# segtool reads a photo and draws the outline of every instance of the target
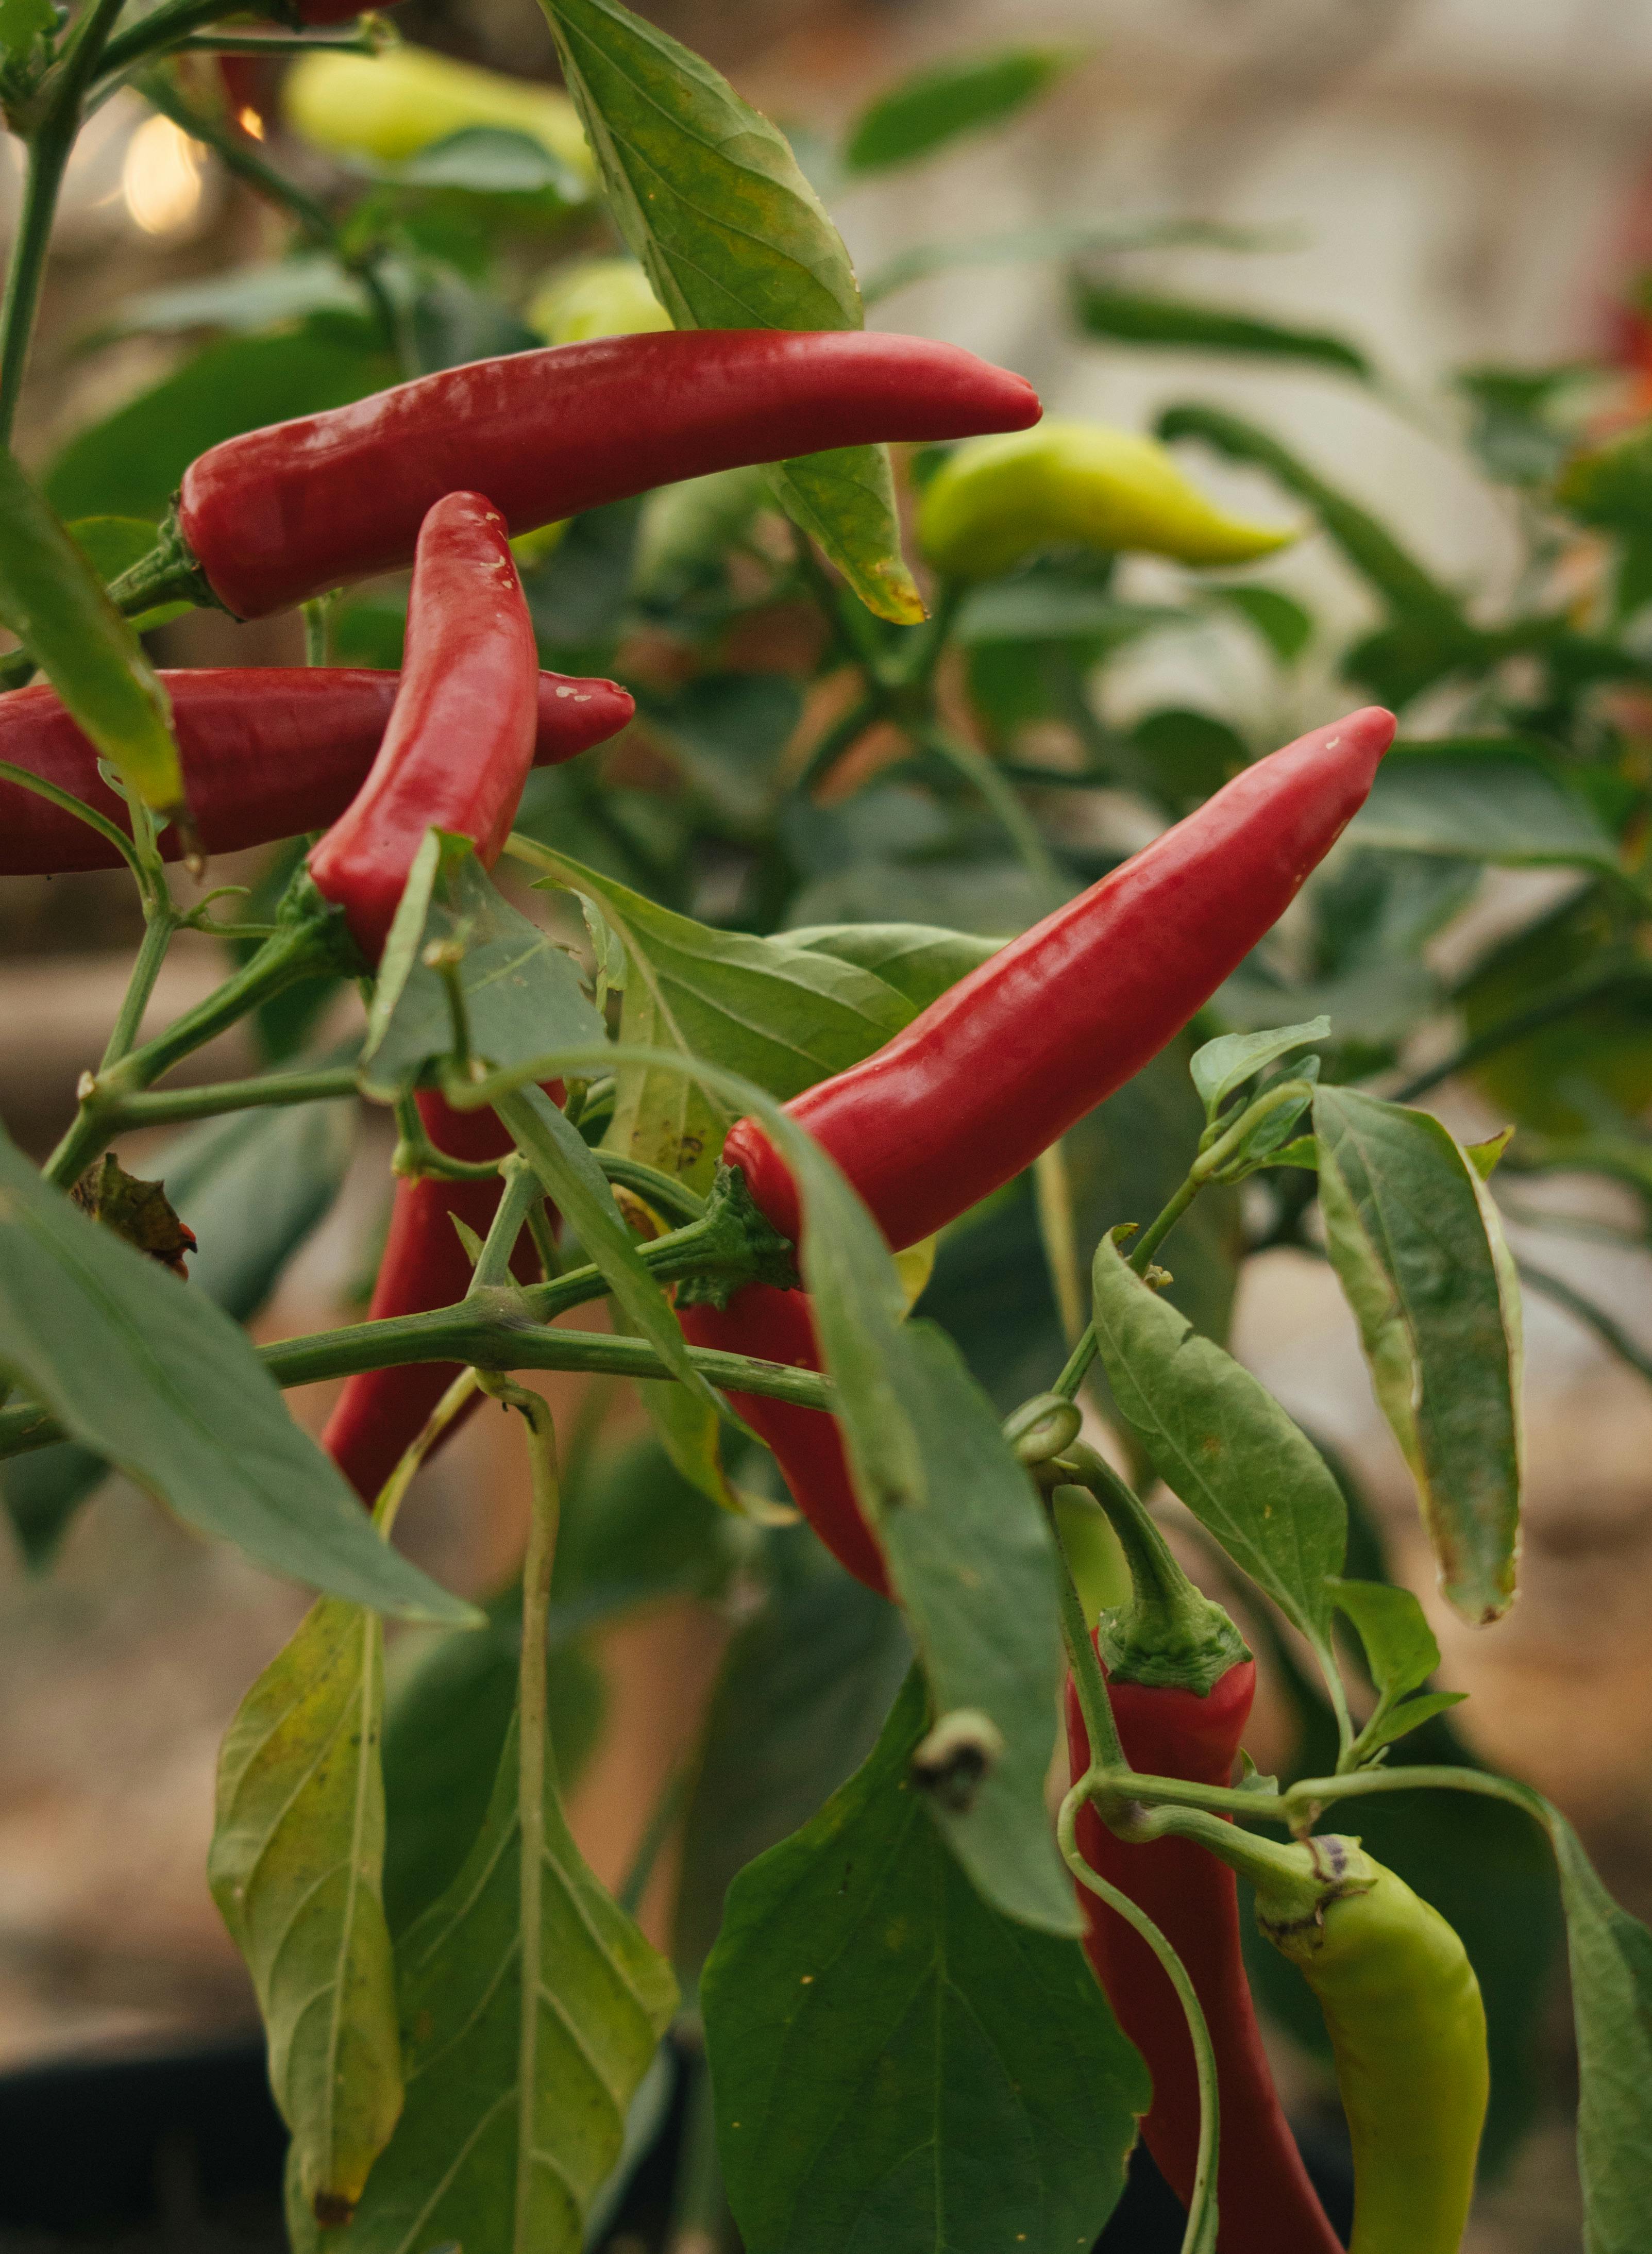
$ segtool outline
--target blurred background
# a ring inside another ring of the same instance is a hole
[[[864,280],[881,277],[872,322],[951,338],[1028,374],[1053,409],[1140,428],[1191,386],[1187,355],[1084,338],[1070,317],[1063,257],[1035,255],[1037,230],[1195,220],[1251,233],[1251,248],[1137,249],[1110,262],[1112,277],[1346,336],[1385,371],[1377,388],[1272,360],[1201,365],[1196,391],[1267,425],[1391,524],[1472,604],[1500,599],[1523,567],[1516,500],[1468,470],[1440,387],[1446,372],[1481,361],[1538,368],[1583,358],[1652,362],[1631,301],[1652,256],[1652,0],[684,0],[641,10],[708,56],[797,138],[806,162],[882,88],[924,64],[1029,40],[1072,50],[1070,66],[1025,116],[918,166],[834,187],[831,202]],[[192,1538],[115,1480],[73,1518],[47,1577],[0,1530],[0,2073],[233,2040],[254,2024],[250,1993],[203,1880],[217,1741],[242,1691],[299,1617],[302,1595]],[[1438,1604],[1404,1467],[1375,1410],[1352,1329],[1324,1265],[1286,1250],[1245,1264],[1234,1333],[1238,1351],[1357,1470],[1386,1536],[1391,1569],[1425,1600],[1474,1750],[1537,1785],[1574,1820],[1621,1900],[1652,1911],[1652,1390],[1551,1302],[1529,1298],[1530,1476],[1522,1597],[1497,1628],[1470,1632]],[[284,225],[211,153],[129,94],[98,113],[71,168],[18,444],[34,466],[191,359],[204,332],[184,318],[119,334],[121,307],[270,256]],[[123,878],[12,879],[0,892],[0,1114],[31,1149],[52,1139],[115,1011],[138,923]],[[732,1626],[729,1603],[672,1596],[592,1640],[608,1724],[575,1789],[575,1828],[604,1880],[626,1872],[654,1796],[689,1743]],[[523,1517],[520,1460],[499,1419],[482,1417],[422,1478],[403,1522],[412,1552],[453,1586],[484,1594],[509,1575]],[[1339,709],[1329,662],[1307,656],[1286,701],[1274,676],[1211,636],[1163,640],[1109,678],[1116,718],[1172,696],[1276,741]],[[1566,2116],[1569,2035],[1557,1980],[1535,2130],[1475,2222],[1472,2254],[1570,2254],[1581,2242]],[[341,1195],[257,1320],[261,1336],[324,1326],[358,1305],[381,1222],[387,1138],[361,1127]],[[1632,1246],[1633,1201],[1559,1177],[1525,1195],[1619,1229],[1613,1244],[1545,1237],[1543,1253],[1652,1350],[1652,1262]],[[406,38],[516,76],[554,78],[550,38],[531,0],[409,0],[394,19]],[[165,662],[282,664],[302,657],[296,618],[244,626],[198,612],[152,638]],[[1367,598],[1323,540],[1271,564],[1265,580],[1352,628]],[[1463,957],[1567,880],[1505,872],[1448,935]],[[913,245],[1023,235],[1021,252],[904,282],[889,262]],[[179,942],[156,1002],[167,1016],[217,979],[216,950],[205,939]],[[256,135],[296,178],[325,183],[328,162],[287,135],[268,87]],[[1278,515],[1279,496],[1247,471],[1203,464],[1201,480],[1244,514]],[[1449,1085],[1439,1109],[1466,1135],[1502,1124],[1483,1096]],[[1255,1754],[1265,1768],[1289,1751],[1283,1706],[1264,1714]],[[167,2240],[202,2244],[185,2170]],[[0,236],[10,231],[20,169],[0,147]],[[1313,2076],[1282,2038],[1281,2072],[1300,2091]],[[667,1857],[648,1898],[657,1930],[672,1881]],[[199,1060],[202,1078],[235,1069],[234,1044]],[[329,1404],[317,1388],[293,1405],[317,1428]]]

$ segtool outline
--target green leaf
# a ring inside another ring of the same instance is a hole
[[[289,258],[261,262],[140,293],[120,301],[109,320],[97,327],[92,342],[134,333],[167,333],[211,327],[237,332],[258,331],[321,312],[360,316],[366,308],[362,288],[328,252],[301,252]]]
[[[517,1723],[508,1734],[484,1825],[452,1886],[400,1941],[397,1954],[407,2098],[400,2125],[375,2167],[338,2254],[416,2254],[453,2239],[470,2254],[580,2254],[585,2213],[620,2153],[628,2105],[649,2066],[676,2000],[671,1972],[591,1874],[567,1828],[551,1761]],[[542,1846],[537,1859],[524,1866],[524,1805],[542,1816]]]
[[[962,267],[1066,260],[1077,256],[1144,249],[1187,247],[1242,251],[1278,247],[1279,231],[1238,228],[1194,220],[1145,219],[1114,222],[1048,222],[993,234],[974,233],[896,252],[862,283],[862,298],[868,307],[909,285]]]
[[[55,458],[44,482],[49,500],[69,519],[108,514],[159,521],[191,460],[212,445],[256,427],[347,403],[396,380],[394,362],[373,344],[364,323],[339,324],[336,318],[296,331],[216,341],[103,420],[80,430]]]
[[[840,158],[847,172],[863,174],[890,169],[923,158],[963,136],[1003,122],[1042,95],[1056,79],[1081,59],[1079,51],[1046,46],[1026,46],[946,62],[915,73],[867,106],[849,128]]]
[[[802,1192],[806,1222],[800,1257],[826,1368],[840,1390],[840,1418],[857,1495],[879,1536],[940,1717],[980,1715],[993,1740],[977,1789],[951,1807],[943,1793],[930,1794],[931,1810],[982,1895],[1013,1917],[1063,1935],[1079,1929],[1070,1883],[1055,1850],[1042,1798],[1054,1739],[1054,1706],[1062,1671],[1053,1549],[1044,1516],[1028,1477],[1004,1439],[996,1411],[971,1378],[953,1342],[926,1322],[903,1322],[904,1292],[876,1226],[818,1145],[792,1128],[783,1136],[784,1154]]]
[[[600,1270],[620,1310],[638,1335],[647,1340],[688,1392],[710,1410],[718,1406],[715,1391],[690,1359],[681,1330],[664,1290],[640,1258],[617,1207],[609,1183],[575,1125],[539,1088],[527,1088],[499,1102],[498,1110],[554,1204],[571,1222],[589,1258]]]
[[[1562,766],[1539,746],[1514,738],[1460,739],[1394,746],[1378,770],[1369,800],[1349,828],[1349,844],[1516,865],[1577,865],[1616,869],[1619,858],[1614,842],[1586,797],[1571,782]]]
[[[213,1300],[238,1322],[256,1313],[283,1267],[330,1208],[343,1181],[352,1144],[353,1113],[347,1104],[260,1108],[213,1121],[168,1143],[144,1160],[164,1183],[171,1203],[198,1238],[198,1250],[190,1258],[189,1288]],[[100,1455],[66,1441],[0,1466],[0,1489],[26,1563],[36,1571],[48,1564],[78,1505],[101,1481],[108,1468]]]
[[[497,126],[466,126],[423,148],[400,164],[375,168],[377,177],[401,186],[461,190],[470,194],[525,196],[546,202],[547,216],[558,207],[571,207],[590,200],[589,177],[555,154],[544,141],[529,133]]]
[[[997,951],[1001,942],[917,923],[816,925],[785,931],[784,942],[861,967],[895,988],[917,1011],[922,1011]]]
[[[46,501],[23,474],[10,452],[0,447],[0,519],[6,529],[0,549],[0,620],[15,634],[45,674],[82,732],[147,806],[162,814],[183,806],[185,788],[178,751],[171,732],[169,703],[132,626],[111,605],[98,578]]]
[[[114,516],[97,516],[78,519],[66,528],[100,579],[106,586],[148,554],[155,544],[155,527],[146,520]],[[141,636],[186,612],[192,606],[186,602],[164,603],[131,618],[132,632]]]
[[[605,1028],[583,992],[578,969],[567,954],[498,892],[483,870],[470,840],[431,830],[419,850],[385,948],[369,1016],[361,1078],[363,1091],[378,1101],[390,1102],[412,1087],[426,1064],[454,1053],[453,1019],[444,979],[422,959],[433,943],[464,947],[459,972],[473,1052],[503,1070],[556,1046],[582,1046],[603,1039]]]
[[[1129,731],[1138,773],[1128,776],[1176,819],[1193,810],[1244,770],[1251,760],[1244,739],[1230,724],[1198,710],[1172,707],[1145,714]]]
[[[1314,1110],[1321,1196],[1330,1257],[1358,1322],[1377,1401],[1410,1465],[1446,1600],[1474,1625],[1500,1617],[1515,1596],[1522,1470],[1520,1291],[1493,1202],[1474,1166],[1441,1124],[1429,1116],[1341,1088],[1317,1091]]]
[[[1546,1808],[1546,1822],[1561,1878],[1580,2075],[1578,2140],[1585,2209],[1584,2254],[1637,2254],[1652,2202],[1652,1932],[1614,1902],[1597,1877],[1571,1824],[1556,1810]]]
[[[673,1952],[685,1988],[692,1987],[721,1926],[727,1890],[749,1864],[810,1818],[868,1755],[910,1663],[911,1648],[899,1610],[833,1566],[807,1532],[770,1536],[768,1555],[783,1562],[767,1603],[737,1631],[726,1656],[707,1723],[698,1771],[685,1816]]]
[[[52,29],[55,19],[51,0],[0,0],[0,51],[14,61],[24,58],[34,43]]]
[[[1292,666],[1305,652],[1316,632],[1314,615],[1295,599],[1272,587],[1237,584],[1230,586],[1205,586],[1200,591],[1206,601],[1235,612],[1259,635],[1280,665]]]
[[[383,1627],[377,1614],[331,1598],[317,1604],[247,1695],[229,1727],[219,1760],[216,1821],[207,1868],[213,1896],[252,1975],[268,2044],[270,2086],[294,2140],[291,2161],[303,2202],[323,2224],[345,2220],[401,2111],[402,2080],[391,1944],[381,1900],[386,1813],[380,1754],[383,1699]]]
[[[1078,278],[1073,286],[1074,310],[1080,326],[1091,335],[1113,341],[1157,347],[1186,348],[1322,366],[1370,382],[1375,373],[1367,355],[1334,332],[1262,319],[1250,313],[1168,296],[1128,290]]]
[[[1327,1579],[1342,1568],[1347,1516],[1342,1494],[1319,1452],[1255,1377],[1219,1348],[1192,1334],[1187,1320],[1132,1271],[1111,1235],[1098,1248],[1093,1269],[1094,1318],[1100,1354],[1118,1408],[1158,1474],[1230,1556],[1278,1605],[1323,1656],[1328,1655],[1331,1599]]]
[[[749,2254],[846,2254],[846,2249],[991,2254],[1000,2249],[1088,2248],[1117,2201],[1149,2082],[1073,1941],[1028,1931],[979,1899],[923,1816],[906,1775],[927,1723],[922,1684],[913,1676],[867,1763],[805,1830],[770,1851],[734,1882],[724,1930],[701,1982],[721,2151],[730,2203]]]
[[[595,898],[626,947],[628,964],[621,1023],[623,1042],[690,1055],[712,1056],[783,1100],[859,1060],[900,1031],[916,1012],[896,988],[869,970],[776,940],[712,929],[654,904],[616,881],[544,848],[521,847],[522,857],[578,894]],[[680,1074],[623,1066],[608,1146],[707,1187],[730,1121],[716,1102]]]
[[[1323,480],[1267,432],[1221,409],[1186,402],[1168,408],[1159,418],[1157,434],[1168,444],[1185,438],[1197,438],[1230,458],[1266,469],[1282,486],[1314,509],[1327,535],[1399,617],[1424,623],[1437,634],[1476,647],[1478,642],[1453,597],[1365,510]]]
[[[210,1302],[79,1212],[40,1180],[10,1144],[0,1138],[0,1366],[52,1411],[72,1438],[104,1458],[204,1533],[232,1542],[268,1570],[401,1616],[464,1623],[472,1611],[384,1544],[337,1468],[293,1420],[244,1334]]]
[[[862,326],[861,298],[846,248],[781,135],[702,60],[613,0],[543,0],[567,80],[600,165],[611,210],[624,240],[678,327],[836,330]],[[887,451],[871,446],[840,450],[785,464],[774,476],[775,494],[876,613],[904,624],[923,617],[922,603],[903,557]]]
[[[1421,1689],[1439,1664],[1439,1649],[1413,1592],[1391,1584],[1333,1578],[1331,1586],[1336,1606],[1356,1624],[1378,1698],[1377,1704],[1355,1741],[1355,1760],[1367,1761],[1376,1751],[1461,1701],[1466,1693],[1438,1693],[1418,1698],[1409,1695]]]
[[[1190,1075],[1205,1107],[1207,1120],[1214,1121],[1228,1097],[1252,1076],[1292,1051],[1328,1040],[1332,1030],[1329,1018],[1322,1015],[1299,1025],[1248,1033],[1223,1035],[1202,1045],[1189,1061]]]

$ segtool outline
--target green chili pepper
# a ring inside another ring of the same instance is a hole
[[[1356,1840],[1327,1837],[1309,1839],[1304,1851],[1325,1881],[1318,1904],[1305,1913],[1300,1901],[1270,1900],[1265,1883],[1258,1886],[1258,1919],[1263,1933],[1303,1971],[1324,2012],[1352,2140],[1356,2182],[1355,2229],[1348,2254],[1457,2254],[1470,2204],[1488,2090],[1486,2023],[1478,1983],[1459,1936],[1443,1917],[1392,1872],[1361,1852]]]
[[[531,296],[524,312],[525,323],[548,344],[561,345],[614,335],[661,331],[673,327],[671,317],[657,298],[639,262],[625,256],[582,260],[555,270]]]
[[[1032,430],[967,442],[957,449],[924,489],[918,518],[919,540],[931,563],[948,576],[972,580],[1001,575],[1039,550],[1074,543],[1105,552],[1128,550],[1161,554],[1195,565],[1235,564],[1266,556],[1298,537],[1296,528],[1258,526],[1225,515],[1188,480],[1167,449],[1146,437],[1098,424],[1048,418]]]

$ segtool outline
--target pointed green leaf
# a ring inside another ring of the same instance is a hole
[[[42,1181],[11,1144],[0,1137],[0,1366],[51,1410],[70,1437],[104,1458],[204,1533],[231,1541],[268,1570],[401,1616],[464,1623],[472,1612],[382,1542],[337,1468],[293,1419],[244,1333],[212,1303],[80,1213]]]
[[[401,2063],[391,1948],[381,1899],[386,1816],[380,1754],[383,1693],[382,1627],[377,1614],[331,1598],[317,1605],[242,1701],[225,1740],[219,1764],[216,1825],[207,1866],[212,1894],[253,1977],[268,2042],[270,2085],[293,2140],[297,2194],[323,2224],[347,2219],[402,2107]]]
[[[1303,362],[1321,366],[1370,382],[1375,373],[1366,354],[1332,332],[1260,318],[1247,312],[1079,279],[1074,289],[1074,304],[1079,325],[1089,334],[1114,342],[1229,354],[1246,358]]]
[[[1214,1120],[1228,1096],[1269,1064],[1299,1048],[1328,1039],[1331,1030],[1330,1019],[1322,1014],[1302,1024],[1249,1033],[1226,1034],[1206,1043],[1195,1053],[1188,1068],[1195,1087],[1205,1105],[1207,1118]]]
[[[1346,1509],[1341,1492],[1319,1452],[1256,1378],[1218,1347],[1192,1333],[1187,1320],[1131,1270],[1111,1235],[1098,1248],[1093,1269],[1094,1320],[1100,1353],[1116,1404],[1156,1471],[1234,1561],[1266,1592],[1322,1654],[1328,1653],[1331,1600],[1328,1578],[1340,1571],[1346,1543]]]
[[[1088,2248],[1116,2202],[1149,2084],[1074,1941],[1031,1931],[983,1901],[958,1869],[907,1787],[909,1766],[928,1724],[922,1682],[912,1676],[869,1760],[811,1824],[751,1866],[733,1883],[724,1928],[701,1981],[721,2150],[730,2202],[749,2254],[996,2254],[996,2250]]]
[[[111,604],[98,577],[43,497],[24,476],[10,452],[0,447],[0,522],[6,528],[0,548],[0,620],[16,634],[46,675],[83,732],[145,805],[163,815],[182,808],[185,788],[166,696],[133,629]]]
[[[620,2154],[627,2110],[673,2010],[676,1989],[668,1969],[593,1877],[569,1834],[542,1739],[537,1747],[516,1724],[507,1739],[485,1824],[454,1883],[398,1945],[407,2100],[400,2125],[375,2168],[338,2254],[420,2254],[454,2240],[473,2254],[580,2254],[587,2208]],[[540,1816],[541,1852],[525,1865],[523,1807]]]
[[[605,1028],[583,991],[576,964],[543,931],[506,901],[488,879],[469,840],[432,829],[421,847],[387,942],[370,1012],[362,1074],[364,1093],[388,1102],[411,1088],[427,1062],[454,1053],[453,1018],[443,978],[422,960],[426,948],[452,942],[464,949],[458,973],[473,1053],[503,1069],[558,1045],[575,1046],[602,1040]]]
[[[620,232],[678,327],[835,330],[862,326],[861,298],[846,248],[781,134],[702,60],[613,0],[544,0],[569,90],[579,106]],[[784,465],[775,490],[873,610],[903,623],[924,615],[916,587],[903,559],[887,454],[882,448],[856,446]]]
[[[866,174],[914,162],[964,136],[1007,120],[1038,97],[1080,58],[1080,51],[1046,46],[1022,46],[940,63],[916,72],[875,99],[855,119],[846,136],[841,159],[848,172]]]
[[[1353,1621],[1359,1634],[1369,1670],[1378,1694],[1377,1704],[1355,1740],[1354,1761],[1360,1764],[1437,1714],[1461,1702],[1466,1694],[1442,1692],[1413,1698],[1439,1665],[1439,1648],[1412,1590],[1387,1583],[1333,1578],[1330,1586],[1336,1606]]]
[[[1446,1599],[1464,1618],[1476,1624],[1501,1616],[1515,1595],[1522,1473],[1520,1290],[1489,1194],[1474,1166],[1442,1124],[1428,1115],[1340,1088],[1318,1091],[1314,1113],[1328,1253],[1358,1322],[1377,1401],[1410,1465]]]
[[[917,1012],[911,1002],[872,969],[778,941],[710,928],[658,906],[615,880],[520,838],[513,850],[561,886],[595,900],[626,948],[627,962],[620,1037],[627,1045],[714,1057],[784,1100],[864,1057],[903,1028]],[[731,1117],[718,1102],[682,1074],[623,1066],[608,1146],[707,1187]]]

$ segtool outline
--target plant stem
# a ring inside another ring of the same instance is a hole
[[[1405,1105],[1479,1061],[1588,1003],[1620,990],[1644,990],[1652,980],[1647,964],[1619,959],[1607,968],[1596,963],[1551,990],[1549,993],[1468,1039],[1444,1060],[1412,1075],[1387,1100]]]
[[[532,1169],[519,1158],[505,1158],[498,1167],[504,1184],[503,1194],[474,1270],[471,1291],[474,1294],[511,1285],[511,1263],[518,1239],[532,1208],[543,1202],[543,1190]]]
[[[418,1435],[405,1451],[377,1497],[373,1512],[374,1523],[388,1542],[402,1501],[415,1476],[443,1434],[478,1389],[479,1378],[476,1369],[463,1369],[438,1401]]]
[[[181,1123],[250,1109],[350,1098],[356,1093],[357,1075],[354,1065],[344,1065],[234,1082],[206,1084],[193,1088],[135,1094],[112,1105],[108,1131],[113,1133],[127,1128]]]
[[[1114,1772],[1129,1768],[1112,1712],[1104,1675],[1068,1560],[1057,1516],[1046,1496],[1047,1516],[1058,1558],[1056,1580],[1063,1638],[1072,1676],[1088,1738],[1092,1765],[1099,1762]]]
[[[887,711],[886,701],[881,691],[868,690],[849,710],[831,725],[812,752],[796,782],[799,792],[806,793],[823,780],[865,732]]]
[[[104,74],[119,74],[175,46],[185,36],[233,11],[224,0],[164,0],[161,4],[110,41],[101,58]]]
[[[151,901],[143,939],[115,1024],[112,1028],[99,1068],[100,1075],[108,1073],[128,1055],[135,1043],[178,923],[170,897]]]
[[[685,1224],[704,1218],[708,1211],[708,1201],[694,1191],[657,1169],[628,1156],[598,1149],[593,1154],[606,1178],[631,1190],[647,1204],[668,1214]]]
[[[1521,1282],[1549,1298],[1593,1329],[1606,1345],[1641,1376],[1652,1382],[1652,1354],[1638,1344],[1617,1320],[1559,1278],[1523,1258],[1516,1262]]]
[[[1057,1827],[1060,1849],[1076,1880],[1132,1926],[1153,1951],[1175,1992],[1184,2014],[1195,2054],[1200,2103],[1200,2126],[1195,2179],[1181,2254],[1199,2254],[1215,2244],[1215,2184],[1219,2141],[1219,2105],[1215,2055],[1202,2008],[1182,1961],[1157,1926],[1137,1904],[1090,1867],[1077,1844],[1077,1811],[1087,1796],[1091,1779],[1086,1776],[1067,1794],[1061,1807]]]
[[[0,445],[10,443],[31,346],[59,193],[79,130],[82,101],[123,0],[91,0],[70,32],[62,55],[44,82],[42,111],[27,131],[28,161],[23,202],[0,308]]]
[[[307,667],[325,667],[331,663],[331,622],[335,597],[329,593],[304,602],[301,606],[304,640],[304,662]]]
[[[1014,788],[1001,777],[993,761],[975,746],[938,725],[923,730],[920,741],[951,766],[977,792],[1002,826],[1049,910],[1060,906],[1070,896],[1070,889],[1035,824]]]

